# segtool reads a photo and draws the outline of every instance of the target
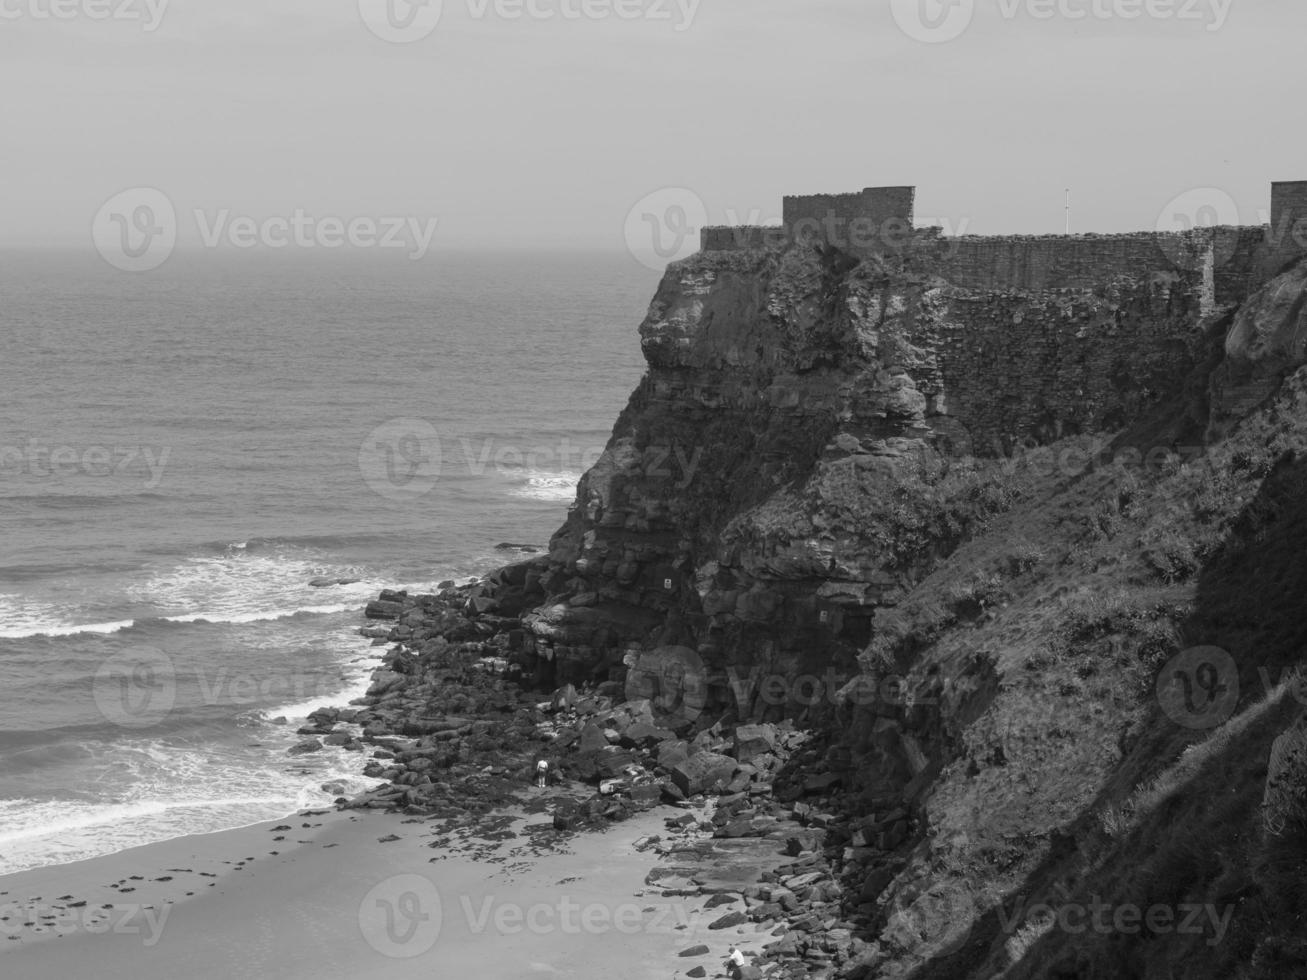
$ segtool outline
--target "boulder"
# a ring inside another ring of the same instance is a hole
[[[715,920],[708,925],[708,929],[716,931],[740,926],[745,924],[749,921],[747,914],[741,911],[735,911],[726,914]]]
[[[711,791],[725,785],[732,777],[736,768],[736,761],[730,757],[710,752],[701,752],[673,766],[671,770],[671,781],[688,797]]]
[[[663,768],[670,769],[690,757],[688,743],[682,740],[669,740],[659,744],[656,751],[657,764]]]
[[[775,726],[763,724],[761,725],[744,725],[736,728],[734,753],[737,760],[742,763],[753,763],[755,759],[765,754],[775,752],[778,740]]]
[[[1224,361],[1211,376],[1212,418],[1208,441],[1214,441],[1278,390],[1284,378],[1307,361],[1307,264],[1299,264],[1277,277],[1242,304],[1227,335]]]
[[[617,779],[623,777],[627,768],[636,764],[635,758],[630,751],[613,746],[609,746],[597,753],[595,761],[598,772],[603,779]]]
[[[577,692],[575,686],[568,684],[555,691],[551,703],[552,708],[556,711],[561,710],[571,709],[574,705],[577,699]]]
[[[369,602],[365,610],[365,616],[370,619],[387,620],[398,620],[403,612],[403,606],[401,602],[395,602],[377,600]]]
[[[553,825],[556,830],[565,831],[571,831],[576,829],[583,823],[583,815],[574,804],[559,805],[553,816]]]
[[[373,675],[371,684],[367,691],[367,697],[379,697],[403,685],[405,679],[404,675],[389,671],[382,671],[378,670]]]
[[[583,729],[576,750],[581,753],[595,752],[607,748],[610,744],[604,729],[594,722],[589,722]]]
[[[641,721],[631,725],[621,732],[621,745],[631,748],[651,749],[664,742],[676,740],[674,734],[666,729],[659,728],[654,725]]]

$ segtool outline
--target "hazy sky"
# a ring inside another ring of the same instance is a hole
[[[918,185],[918,215],[972,233],[1061,232],[1065,187],[1072,187],[1077,231],[1153,228],[1171,200],[1196,188],[1215,188],[1235,201],[1242,224],[1261,224],[1272,180],[1307,179],[1307,137],[1301,111],[1307,7],[1303,0],[975,0],[843,0],[434,0],[415,7],[393,0],[0,0],[0,174],[0,244],[89,244],[91,224],[107,200],[130,188],[157,188],[178,211],[178,241],[190,245],[239,218],[409,219],[408,234],[435,218],[431,247],[523,245],[623,247],[641,198],[670,187],[656,202],[701,200],[711,222],[779,217],[780,195],[910,183]]]

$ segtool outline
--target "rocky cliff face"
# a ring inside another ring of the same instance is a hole
[[[1307,265],[1299,265],[1275,278],[1240,308],[1226,340],[1224,362],[1212,377],[1213,409],[1209,438],[1218,438],[1272,396],[1291,372],[1307,361]]]
[[[850,892],[880,927],[863,976],[991,976],[1017,965],[1049,931],[1011,911],[1012,894],[1060,888],[1102,864],[1084,842],[1109,850],[1104,800],[1122,808],[1139,781],[1179,755],[1196,731],[1161,720],[1151,693],[1163,660],[1196,642],[1185,589],[1219,547],[1211,514],[1236,512],[1261,486],[1266,445],[1296,445],[1288,435],[1257,437],[1224,455],[1221,499],[1187,466],[1267,399],[1304,363],[1307,265],[1284,273],[1236,309],[1211,309],[1199,273],[1120,275],[1092,287],[1035,292],[962,289],[932,273],[932,265],[794,247],[705,253],[670,266],[640,330],[649,370],[617,423],[605,455],[587,475],[547,557],[499,572],[485,610],[522,619],[511,655],[538,687],[596,684],[655,700],[669,729],[788,719],[823,734],[803,764],[824,788],[842,787],[848,818],[836,835]],[[1113,461],[1109,448],[1126,451],[1136,468]]]
[[[550,598],[531,619],[526,661],[541,684],[622,679],[633,651],[677,644],[703,658],[709,710],[748,718],[803,715],[801,702],[738,697],[730,681],[751,675],[853,679],[877,609],[897,602],[966,534],[971,523],[1008,506],[1001,490],[967,496],[968,458],[999,456],[1070,434],[1115,429],[1172,396],[1203,355],[1200,277],[1183,274],[1112,280],[1095,289],[993,293],[956,288],[924,268],[793,246],[785,251],[706,252],[670,267],[640,330],[649,371],[619,420],[605,455],[582,482],[567,523],[555,537],[539,588]]]

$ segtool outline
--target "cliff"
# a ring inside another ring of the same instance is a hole
[[[959,287],[925,269],[889,258],[853,259],[838,250],[795,247],[702,253],[670,268],[640,329],[649,371],[618,421],[605,455],[582,481],[567,523],[555,537],[541,587],[557,599],[532,615],[525,658],[537,683],[545,686],[621,677],[628,651],[660,645],[690,646],[705,659],[709,711],[734,711],[741,717],[796,715],[799,704],[738,704],[728,679],[757,670],[788,677],[834,670],[851,679],[878,609],[896,604],[981,521],[1011,506],[1021,488],[993,479],[983,463],[1066,437],[1116,431],[1179,398],[1191,373],[1209,356],[1225,310],[1203,315],[1201,275],[1182,272],[1115,277],[1092,289],[993,292]],[[1200,406],[1176,424],[1170,439],[1201,440]]]
[[[718,792],[715,836],[784,841],[795,863],[741,890],[739,921],[783,926],[768,958],[776,976],[957,978],[1306,976],[1307,734],[1303,734],[1307,504],[1307,265],[1282,260],[1241,231],[1221,273],[1208,261],[1155,261],[1157,238],[1084,244],[1104,259],[1095,278],[1070,245],[997,248],[1012,273],[987,282],[974,249],[953,255],[930,233],[908,249],[855,254],[824,242],[745,239],[669,266],[640,331],[648,368],[545,556],[504,568],[469,590],[384,598],[369,614],[400,622],[378,634],[398,643],[357,722],[386,749],[371,770],[394,784],[362,804],[453,816],[493,805],[543,741],[565,778],[630,786],[622,805],[597,797],[554,819],[559,826]],[[487,679],[503,666],[551,705]]]
[[[1162,960],[1190,976],[1220,976],[1284,946],[1284,894],[1246,869],[1265,857],[1260,813],[1270,743],[1293,719],[1285,688],[1255,689],[1298,663],[1303,621],[1277,608],[1289,627],[1264,646],[1202,605],[1229,582],[1231,561],[1248,577],[1238,587],[1258,607],[1303,577],[1297,559],[1278,572],[1256,567],[1241,523],[1297,535],[1303,508],[1284,499],[1307,423],[1302,401],[1307,267],[1292,269],[1240,302],[1215,306],[1201,269],[1110,271],[1100,281],[1055,289],[985,288],[948,280],[948,263],[790,244],[704,252],[669,268],[640,331],[649,368],[544,560],[521,567],[528,603],[515,658],[537,687],[624,683],[629,696],[659,694],[695,727],[788,719],[823,734],[822,754],[805,758],[810,772],[825,773],[853,818],[842,833],[849,900],[870,916],[872,952],[841,968],[865,976],[1163,976]],[[1065,931],[1029,913],[1111,893],[1111,902],[1176,906],[1231,899],[1216,954],[1208,932]],[[1213,729],[1176,723],[1155,694],[1170,658],[1202,645],[1223,647],[1233,656],[1238,712]],[[1222,819],[1243,829],[1219,855],[1189,853],[1203,840],[1223,840]],[[1161,820],[1185,818],[1188,846],[1158,843]],[[1218,778],[1232,795],[1206,806]]]

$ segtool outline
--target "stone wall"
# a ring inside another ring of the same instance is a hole
[[[1142,417],[1175,392],[1205,353],[1201,324],[1206,291],[1201,271],[1177,273],[1174,278],[1122,280],[1095,290],[1033,293],[970,293],[959,290],[947,299],[946,312],[931,344],[937,355],[937,372],[917,382],[933,408],[962,424],[971,442],[969,451],[982,456],[1007,455],[1016,443],[1046,443],[1068,435],[1117,430]]]
[[[1261,228],[1222,228],[1181,233],[1139,233],[1116,235],[1034,236],[937,238],[926,247],[920,261],[932,272],[959,286],[978,290],[1039,292],[1048,290],[1094,288],[1119,277],[1136,278],[1152,273],[1179,274],[1198,273],[1205,277],[1211,306],[1240,302],[1253,289],[1255,259],[1265,236]]]
[[[1202,228],[1187,232],[1032,236],[969,236],[944,238],[937,229],[913,229],[915,187],[868,188],[856,193],[784,197],[782,226],[715,226],[701,230],[702,251],[734,251],[783,248],[795,241],[830,244],[855,254],[894,254],[904,256],[913,270],[937,275],[960,287],[974,290],[1039,292],[1067,289],[1096,289],[1115,279],[1199,274],[1202,286],[1202,313],[1236,304],[1307,251],[1307,182],[1281,182],[1272,186],[1272,223],[1269,233],[1262,227]]]
[[[1286,262],[1307,252],[1307,181],[1272,183],[1270,244],[1277,257]]]
[[[780,226],[740,226],[712,226],[701,229],[701,251],[729,251],[765,248],[784,248],[790,241],[787,230]]]
[[[914,216],[915,186],[868,188],[856,193],[828,195],[786,196],[783,201],[783,223],[795,239],[816,240],[854,252],[895,250],[904,247],[911,238]]]

